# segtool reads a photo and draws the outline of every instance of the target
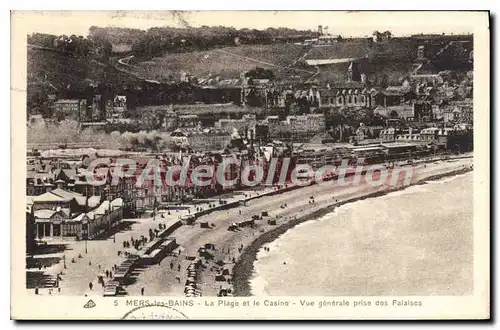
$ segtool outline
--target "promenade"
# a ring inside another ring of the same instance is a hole
[[[197,256],[198,249],[207,243],[215,244],[214,259],[208,263],[199,280],[199,288],[203,296],[215,296],[221,288],[226,289],[232,289],[232,284],[215,280],[217,272],[211,269],[216,267],[215,262],[222,259],[225,263],[224,268],[228,269],[230,274],[235,263],[243,252],[245,248],[261,235],[282,225],[289,221],[306,216],[324,208],[368,195],[397,188],[384,185],[376,187],[363,183],[359,185],[347,185],[343,187],[328,184],[322,185],[313,185],[292,190],[264,198],[254,199],[241,206],[229,210],[215,211],[199,218],[196,223],[207,222],[216,226],[209,228],[202,228],[197,224],[193,226],[183,226],[176,230],[174,235],[183,248],[182,256],[165,258],[160,265],[156,265],[148,268],[140,275],[137,283],[126,288],[131,296],[140,294],[140,289],[144,286],[146,294],[184,296],[184,284],[187,278],[186,270],[190,263],[185,256]],[[415,175],[411,183],[415,183],[423,179],[467,167],[473,163],[472,159],[462,159],[451,162],[441,161],[435,163],[414,165]],[[268,211],[270,216],[256,222],[255,228],[247,227],[243,228],[239,231],[229,231],[228,226],[232,223],[250,219],[254,214],[261,214],[262,211]],[[271,225],[267,224],[267,219],[276,219],[277,225]],[[173,270],[169,268],[170,263],[174,264]],[[181,277],[180,281],[176,281],[176,276]],[[280,207],[286,203],[286,208]],[[313,204],[310,197],[314,197]],[[178,272],[178,265],[182,266]],[[351,181],[352,177],[345,181]]]
[[[123,241],[128,241],[132,238],[136,239],[143,235],[147,237],[150,229],[158,229],[159,224],[170,226],[187,214],[196,215],[197,219],[194,225],[184,225],[175,230],[170,236],[175,237],[179,246],[180,256],[167,256],[159,265],[153,265],[137,273],[135,283],[124,288],[129,295],[140,295],[143,288],[145,295],[163,295],[184,296],[184,283],[187,278],[186,270],[191,262],[185,257],[197,257],[199,248],[208,243],[215,244],[214,259],[205,264],[205,269],[201,272],[198,285],[202,296],[215,296],[221,288],[232,289],[232,283],[215,281],[215,262],[221,259],[225,263],[224,267],[231,274],[234,265],[246,247],[261,235],[291,220],[306,216],[324,208],[353,199],[394,188],[386,185],[374,186],[366,184],[338,186],[332,182],[322,185],[314,185],[278,192],[271,186],[258,191],[237,192],[232,197],[223,199],[228,203],[219,207],[218,201],[208,214],[201,215],[196,212],[196,207],[202,207],[205,214],[209,203],[189,205],[189,209],[158,213],[155,218],[125,219],[121,223],[129,225],[128,229],[120,231],[108,238],[86,242],[66,241],[68,249],[57,255],[65,257],[65,261],[61,261],[45,270],[46,274],[58,275],[62,270],[60,285],[62,295],[102,295],[103,289],[97,282],[97,276],[117,265],[123,260],[124,256],[118,256],[118,251],[138,252],[133,248],[123,248]],[[473,163],[472,157],[450,161],[439,161],[413,166],[414,172],[412,183],[426,178],[469,166]],[[251,219],[253,215],[260,215],[263,210],[269,212],[269,216],[257,221],[254,227],[245,227],[237,231],[229,231],[228,227],[233,223]],[[210,228],[201,228],[200,222],[210,223]],[[267,224],[269,219],[276,220],[276,225]],[[48,289],[42,289],[39,294],[47,294]],[[89,282],[93,282],[93,289],[89,290]],[[231,208],[222,210],[219,208],[228,207],[235,203]],[[350,183],[351,176],[345,181]],[[88,250],[85,254],[85,244]]]
[[[43,270],[44,274],[55,277],[62,272],[61,279],[59,286],[61,290],[60,294],[81,295],[103,295],[103,287],[97,283],[97,276],[103,275],[106,281],[105,270],[112,271],[113,266],[118,265],[125,260],[124,252],[135,253],[139,252],[134,247],[124,248],[123,242],[143,236],[148,237],[149,230],[159,230],[159,223],[168,228],[178,222],[182,216],[211,212],[212,210],[262,195],[275,192],[275,188],[269,187],[257,191],[235,192],[232,197],[222,199],[228,204],[220,206],[217,198],[211,202],[183,205],[183,209],[175,210],[170,210],[170,216],[166,210],[158,212],[154,218],[150,216],[145,218],[123,219],[120,224],[123,229],[105,238],[86,241],[48,239],[48,244],[53,245],[62,244],[66,245],[65,251],[58,253],[35,255],[35,259],[45,258],[60,258],[59,262]],[[40,289],[38,294],[47,294],[48,289]],[[196,208],[202,208],[203,212],[197,212]],[[92,290],[88,287],[90,283],[94,284]],[[28,271],[37,271],[37,267]],[[170,236],[178,236],[176,232]],[[52,293],[57,294],[57,288]],[[35,290],[29,290],[33,295]],[[212,203],[212,209],[208,205]]]

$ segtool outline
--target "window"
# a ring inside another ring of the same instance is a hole
[[[67,223],[62,226],[62,232],[63,236],[71,236],[79,234],[79,233],[81,226],[80,224],[72,223]]]

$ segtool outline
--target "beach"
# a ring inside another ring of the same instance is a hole
[[[311,185],[273,195],[250,200],[246,204],[226,210],[214,211],[197,219],[194,225],[184,225],[177,229],[173,234],[181,248],[180,256],[168,256],[158,265],[154,265],[138,272],[136,283],[126,287],[129,295],[140,295],[141,288],[145,288],[145,295],[161,295],[184,296],[184,284],[188,276],[186,270],[192,262],[186,257],[197,257],[199,248],[210,242],[216,248],[211,252],[215,258],[204,262],[204,268],[199,274],[197,281],[198,290],[202,296],[216,296],[220,289],[230,289],[235,296],[247,296],[251,294],[249,280],[252,276],[255,257],[261,246],[274,240],[289,229],[302,222],[320,217],[332,211],[335,207],[361,199],[379,196],[407,187],[402,184],[394,186],[389,185],[373,186],[362,181],[359,185],[336,186],[334,182],[321,185]],[[442,177],[454,175],[469,171],[473,161],[472,157],[447,161],[435,161],[426,164],[422,163],[413,166],[412,185],[420,184],[428,180],[436,180]],[[227,229],[232,223],[248,220],[254,215],[259,215],[266,210],[269,216],[255,222],[255,227],[245,227],[237,231],[231,231]],[[216,281],[217,267],[215,262],[220,260],[224,261],[224,267],[231,276],[224,276],[225,281]],[[202,221],[210,224],[210,228],[201,228]],[[276,219],[276,225],[267,224],[269,219]],[[228,277],[232,283],[226,282]]]
[[[103,288],[96,285],[89,291],[89,282],[95,282],[98,275],[125,260],[122,252],[138,253],[132,248],[123,248],[122,242],[145,235],[160,224],[168,228],[177,223],[182,216],[195,215],[196,219],[193,225],[184,224],[171,232],[170,237],[174,237],[179,246],[173,254],[166,257],[158,264],[137,268],[133,272],[132,283],[124,287],[128,295],[141,295],[144,288],[144,295],[160,295],[185,296],[185,282],[190,277],[187,270],[193,259],[200,257],[199,249],[211,243],[215,249],[209,249],[212,259],[199,258],[204,262],[196,276],[198,296],[216,296],[221,289],[230,290],[230,294],[237,296],[251,296],[250,280],[253,274],[257,254],[263,245],[273,241],[298,224],[324,216],[340,206],[363,199],[376,197],[408,187],[401,179],[394,185],[387,183],[376,186],[366,183],[363,178],[358,184],[353,184],[354,176],[346,177],[344,186],[335,181],[301,187],[290,187],[278,190],[273,186],[238,192],[224,198],[228,205],[220,205],[217,199],[194,205],[185,205],[185,209],[172,211],[168,215],[165,210],[153,217],[123,220],[121,229],[111,236],[87,242],[80,241],[64,242],[66,248],[64,252],[41,257],[52,257],[60,261],[44,270],[45,274],[62,275],[60,286],[62,294],[70,293],[78,295],[103,295]],[[432,161],[412,165],[411,186],[470,170],[474,159],[465,157],[460,159]],[[228,230],[231,224],[251,220],[253,216],[261,216],[263,211],[269,214],[255,221],[253,226],[246,226],[234,231]],[[216,280],[216,276],[221,269],[226,273]],[[203,208],[203,212],[196,212],[199,207]]]
[[[270,242],[265,244],[258,250],[249,282],[252,296],[440,296],[471,295],[474,289],[473,276],[473,194],[472,189],[473,171],[416,185],[375,198],[363,199],[337,207],[333,211],[297,225]]]

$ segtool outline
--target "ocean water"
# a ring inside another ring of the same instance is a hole
[[[261,248],[254,264],[254,272],[250,281],[252,294],[256,296],[270,295],[347,296],[393,295],[397,296],[416,295],[467,295],[473,293],[473,195],[472,191],[473,173],[462,175],[415,186],[383,196],[347,204],[320,218],[305,222],[291,229],[272,242],[265,245],[270,251]]]

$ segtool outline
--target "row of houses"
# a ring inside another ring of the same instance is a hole
[[[377,139],[383,142],[409,142],[435,144],[443,148],[449,148],[457,144],[462,145],[462,151],[471,149],[472,145],[473,133],[472,126],[467,124],[463,124],[450,127],[426,127],[421,129],[417,129],[410,127],[406,129],[400,129],[392,127],[386,128],[379,126],[370,127],[368,126],[362,126],[357,129],[355,137],[357,141],[363,141],[367,139]]]
[[[447,124],[473,124],[474,116],[472,99],[466,99],[462,101],[454,101],[444,102],[440,104],[436,104],[431,101],[415,101],[410,103],[388,106],[379,105],[373,110],[375,114],[379,115],[385,118],[399,119],[410,122],[415,121],[424,121],[428,122],[435,121],[442,121]]]
[[[243,164],[266,162],[265,157],[258,151],[252,155],[247,151],[235,153],[211,152],[183,154],[179,153],[151,156],[130,156],[129,159],[135,162],[135,172],[127,175],[127,170],[122,168],[119,177],[114,175],[117,168],[116,158],[109,158],[106,163],[96,168],[91,172],[80,163],[69,169],[50,169],[34,171],[29,171],[27,179],[27,195],[32,196],[37,203],[34,209],[60,207],[64,209],[71,218],[90,207],[95,207],[99,201],[112,201],[118,198],[122,201],[124,212],[132,212],[145,207],[154,205],[155,201],[176,202],[196,197],[204,198],[239,188],[239,181],[230,181],[239,178]],[[199,165],[207,165],[213,169],[213,179],[208,185],[198,186],[193,183],[191,176],[193,169]],[[219,171],[223,171],[224,177],[231,182],[221,187],[215,177],[220,166],[225,166]],[[187,170],[185,181],[178,182],[181,178],[183,169]],[[44,177],[39,180],[33,180],[33,172]],[[150,174],[158,170],[160,182]],[[48,198],[49,203],[45,206],[42,201]],[[64,191],[69,191],[71,195],[63,195]],[[229,162],[234,164],[224,165]]]

